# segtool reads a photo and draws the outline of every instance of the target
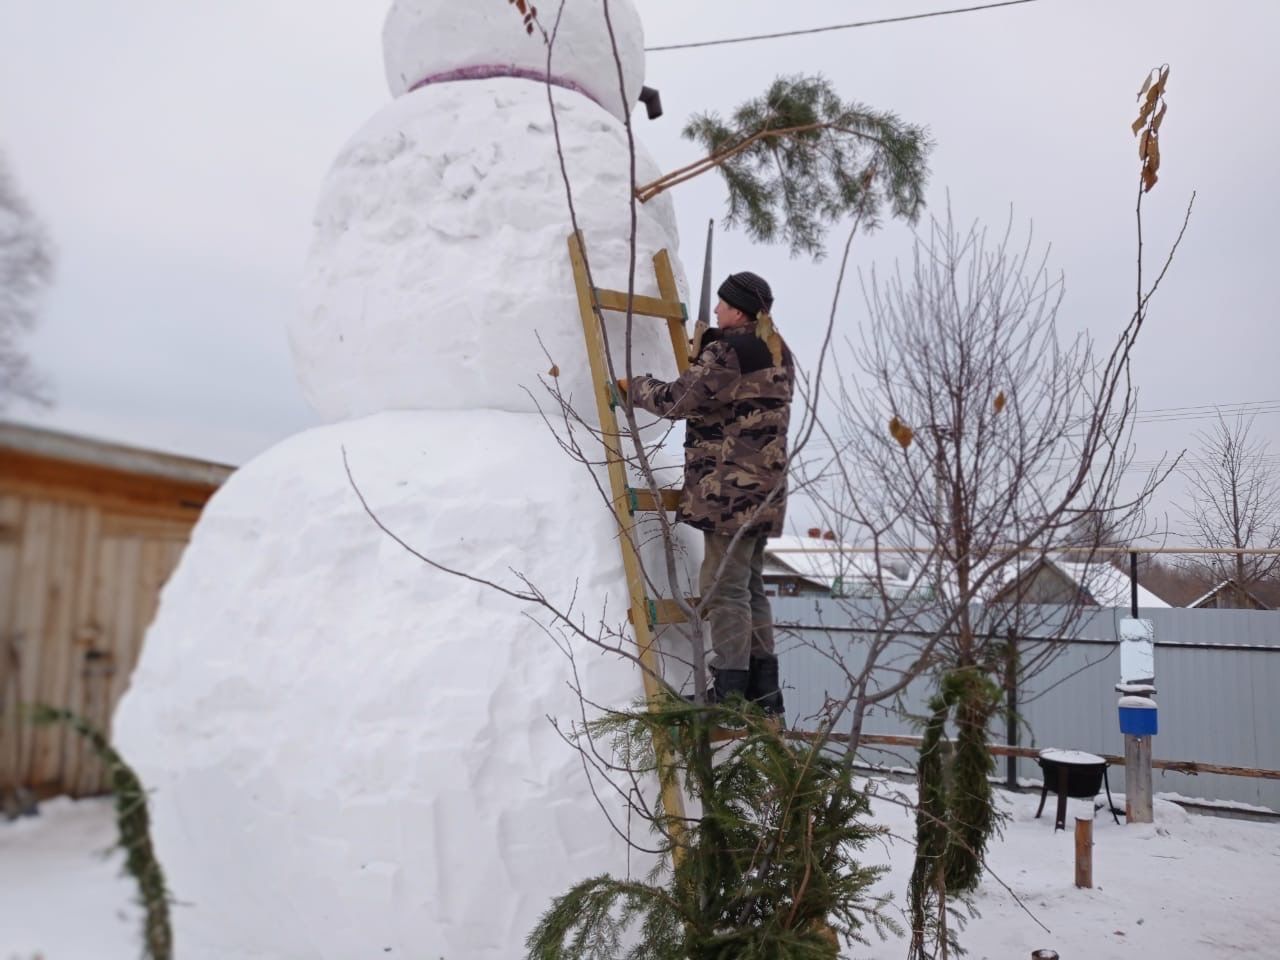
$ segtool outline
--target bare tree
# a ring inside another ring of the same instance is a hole
[[[834,438],[833,463],[814,466],[836,476],[838,493],[824,507],[851,542],[873,542],[886,552],[925,545],[915,557],[915,600],[850,608],[851,617],[871,621],[887,654],[928,655],[937,688],[924,717],[926,742],[921,752],[921,831],[913,890],[913,957],[931,956],[925,942],[945,943],[947,903],[977,886],[986,845],[996,826],[989,776],[993,767],[986,734],[1008,684],[1024,682],[1056,657],[1081,604],[1077,596],[1065,608],[1031,604],[1023,593],[1038,564],[1069,543],[1091,563],[1104,530],[1115,536],[1134,524],[1154,478],[1135,497],[1121,501],[1118,487],[1129,456],[1132,395],[1124,380],[1132,339],[1125,338],[1100,364],[1087,334],[1063,340],[1056,325],[1063,287],[1029,242],[1013,245],[1008,228],[993,238],[977,227],[958,228],[950,217],[935,219],[917,243],[911,267],[883,278],[874,271],[864,286],[868,318],[853,352],[856,375],[838,379],[843,434]],[[943,759],[941,738],[947,722],[957,729],[956,748]],[[1083,544],[1082,530],[1095,536]]]
[[[1142,161],[1137,193],[1137,290],[1135,307],[1110,350],[1102,354],[1086,334],[1063,339],[1056,324],[1063,286],[1046,268],[1046,254],[1033,255],[1031,236],[1015,247],[1008,227],[994,238],[976,226],[958,230],[949,213],[918,240],[911,269],[882,279],[875,272],[864,286],[869,320],[853,353],[858,377],[838,379],[844,431],[829,438],[830,458],[807,466],[834,479],[835,493],[823,504],[832,522],[881,551],[918,549],[917,604],[884,597],[878,610],[851,611],[906,639],[890,648],[932,657],[937,689],[929,703],[921,752],[916,869],[911,881],[912,958],[946,956],[953,932],[946,925],[954,897],[977,886],[986,845],[997,826],[988,777],[994,766],[987,744],[989,724],[1000,704],[1001,688],[1037,675],[1059,652],[1084,597],[1050,609],[1027,602],[1027,576],[1067,545],[1082,553],[1086,567],[1109,541],[1131,537],[1145,502],[1169,470],[1154,471],[1136,494],[1122,498],[1119,484],[1132,455],[1131,433],[1136,394],[1130,375],[1130,359],[1152,298],[1181,241],[1192,207],[1153,282],[1143,278],[1142,198],[1156,184],[1167,66],[1150,74],[1139,95],[1142,110],[1133,127]],[[944,728],[951,721],[958,731],[954,750],[942,756]]]
[[[13,400],[41,403],[49,402],[46,387],[32,368],[21,342],[37,321],[39,298],[50,280],[52,269],[52,256],[48,237],[21,195],[4,159],[0,155],[0,412]]]
[[[1190,487],[1191,503],[1181,507],[1188,535],[1204,548],[1219,549],[1230,548],[1241,552],[1199,557],[1185,561],[1191,569],[1216,583],[1231,579],[1234,604],[1240,607],[1248,606],[1247,595],[1259,584],[1274,577],[1280,570],[1280,553],[1245,553],[1249,550],[1277,550],[1280,546],[1280,473],[1268,454],[1268,444],[1250,437],[1253,419],[1241,415],[1231,422],[1220,416],[1211,430],[1197,433],[1199,453],[1182,468]]]

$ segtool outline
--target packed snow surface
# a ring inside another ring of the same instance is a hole
[[[520,573],[591,632],[625,629],[627,601],[613,518],[589,471],[565,455],[539,416],[491,411],[387,413],[315,429],[285,441],[235,473],[206,507],[182,562],[166,587],[131,684],[115,718],[115,741],[152,793],[156,846],[176,896],[175,935],[181,960],[334,960],[387,955],[503,960],[520,955],[524,938],[552,897],[590,874],[627,868],[625,847],[598,809],[577,754],[563,742],[548,716],[567,731],[582,709],[569,684],[576,674],[589,701],[622,706],[642,696],[641,673],[630,661],[575,641],[573,665],[542,625],[551,619],[541,607],[429,566],[392,541],[366,515],[343,469],[344,446],[356,481],[385,525],[437,564],[526,593]]]
[[[1039,795],[997,795],[1011,818],[988,854],[992,872],[983,880],[975,902],[981,914],[959,935],[970,960],[1024,960],[1034,949],[1050,947],[1065,959],[1128,960],[1138,956],[1178,960],[1224,960],[1274,957],[1280,924],[1273,897],[1280,874],[1280,825],[1189,816],[1173,804],[1156,799],[1154,824],[1117,826],[1107,817],[1094,821],[1094,889],[1075,889],[1073,882],[1074,839],[1070,831],[1054,831],[1052,818],[1033,819]],[[46,804],[42,817],[0,826],[0,958],[28,960],[39,950],[47,960],[137,960],[140,950],[131,883],[118,875],[118,856],[105,861],[99,856],[111,833],[108,801]],[[903,907],[912,854],[913,789],[879,782],[882,799],[873,801],[874,818],[891,829],[889,841],[866,848],[863,862],[889,864],[891,871],[877,889],[894,894],[895,910]],[[843,956],[863,960],[902,960],[907,946],[895,938],[881,943],[872,933],[870,946],[847,949]],[[408,957],[435,960],[440,954],[424,941],[404,950],[351,954],[347,957]],[[300,909],[280,916],[280,925],[301,937],[310,917]],[[199,907],[189,903],[174,907],[182,933],[182,914]],[[185,960],[190,946],[179,937],[176,957]],[[518,960],[524,953],[514,949],[508,957]]]
[[[385,21],[383,42],[386,77],[393,95],[398,97],[425,79],[465,69],[507,67],[544,75],[548,66],[548,49],[540,30],[528,35],[514,6],[499,0],[458,2],[454,0],[396,0]],[[609,0],[607,7],[598,0],[558,0],[542,5],[540,24],[556,38],[550,50],[550,74],[573,83],[622,121],[636,104],[644,77],[643,26],[631,0]],[[625,83],[625,97],[619,82],[619,64]]]
[[[1122,708],[1153,709],[1157,709],[1157,702],[1147,696],[1130,695],[1120,697],[1118,701],[1118,706]]]
[[[528,80],[501,78],[431,85],[397,100],[378,113],[343,149],[323,188],[302,291],[302,307],[288,329],[299,379],[310,404],[326,419],[335,420],[391,409],[496,409],[531,412],[549,401],[542,383],[554,363],[559,371],[558,389],[594,420],[593,395],[567,241],[573,229],[544,86]],[[623,125],[581,94],[554,89],[560,137],[576,210],[597,287],[628,289],[631,210],[630,158]],[[665,247],[684,288],[671,198],[665,194],[637,207],[635,292],[658,296],[652,256]],[[676,371],[666,321],[637,316],[633,325],[633,370],[670,378]],[[625,318],[614,314],[606,323],[619,376],[624,375]],[[636,177],[642,182],[658,175],[657,166],[639,148]]]
[[[1123,694],[1141,695],[1152,694],[1156,693],[1156,687],[1148,683],[1119,683],[1115,685],[1115,690]]]

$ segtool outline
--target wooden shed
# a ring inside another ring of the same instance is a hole
[[[0,423],[0,799],[10,810],[19,796],[88,795],[104,791],[103,770],[74,735],[58,730],[33,730],[20,705],[37,702],[72,709],[106,730],[138,656],[145,631],[154,614],[161,587],[175,567],[204,504],[232,470],[223,465],[112,444],[10,423]]]

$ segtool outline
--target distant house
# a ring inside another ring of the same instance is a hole
[[[1238,586],[1235,579],[1229,578],[1224,580],[1207,592],[1193,601],[1187,604],[1187,608],[1214,609],[1237,609],[1270,610],[1274,608],[1248,589]]]
[[[833,533],[813,529],[805,537],[788,535],[770,538],[765,548],[765,564],[763,576],[768,594],[778,596],[797,596],[814,595],[855,597],[862,596],[877,597],[883,592],[890,596],[905,596],[911,584],[883,564],[878,567],[874,556],[837,541]]]
[[[1131,603],[1131,586],[1128,574],[1108,562],[1085,563],[1041,556],[992,593],[988,602],[995,603],[1058,604],[1128,608]],[[1138,590],[1138,607],[1143,608],[1168,608],[1169,604],[1139,583]]]
[[[205,503],[232,471],[228,466],[117,445],[10,423],[0,423],[0,800],[11,804],[19,791],[86,795],[106,789],[102,769],[77,738],[56,730],[35,730],[25,723],[19,704],[37,702],[73,710],[105,730],[135,663],[161,587],[175,567]]]

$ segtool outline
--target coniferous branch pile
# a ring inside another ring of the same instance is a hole
[[[169,913],[170,898],[161,866],[155,855],[150,835],[150,827],[145,790],[136,774],[93,724],[70,711],[37,704],[30,708],[32,723],[43,726],[62,724],[68,726],[87,741],[94,752],[106,766],[114,798],[120,846],[126,851],[126,870],[138,884],[140,904],[144,907],[143,939],[146,956],[152,960],[172,960],[173,950]]]
[[[917,850],[909,887],[909,909],[912,925],[910,959],[923,960],[933,955],[928,946],[945,943],[951,952],[959,948],[955,936],[962,917],[947,900],[953,895],[959,903],[979,885],[988,841],[999,832],[1000,822],[989,777],[995,767],[988,743],[988,724],[999,705],[1000,692],[986,671],[970,666],[945,673],[933,698],[929,701],[930,716],[924,728],[917,771],[919,790],[916,824]],[[946,722],[953,717],[958,732],[951,756],[946,755]]]
[[[923,206],[930,142],[924,128],[904,123],[896,115],[842,100],[823,76],[787,76],[776,79],[764,95],[741,104],[727,120],[714,112],[693,115],[683,131],[684,136],[701,144],[709,155],[636,190],[641,201],[712,168],[719,168],[729,192],[726,226],[743,225],[753,240],[788,243],[791,253],[822,257],[827,227],[845,216],[858,216],[864,229],[876,226],[886,208],[890,215],[914,222]]]
[[[582,882],[555,900],[528,939],[529,956],[535,960],[835,960],[840,941],[865,943],[868,926],[882,936],[901,931],[882,911],[887,901],[868,892],[885,868],[861,864],[854,856],[884,830],[869,824],[869,803],[853,780],[850,762],[817,744],[788,742],[757,706],[737,700],[725,705],[695,706],[673,697],[625,712],[610,713],[589,726],[588,736],[612,739],[616,758],[625,758],[632,774],[659,776],[652,745],[655,737],[671,739],[681,780],[703,811],[699,821],[686,823],[679,850],[674,849],[668,824],[659,819],[653,826],[665,853],[645,881],[601,875]],[[710,739],[713,729],[735,731],[736,739],[713,750]]]

